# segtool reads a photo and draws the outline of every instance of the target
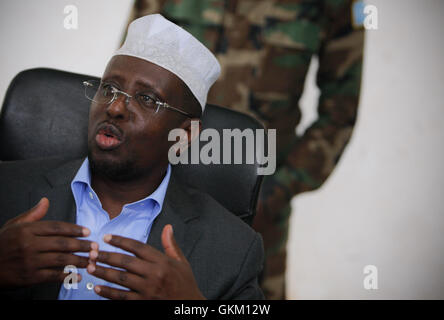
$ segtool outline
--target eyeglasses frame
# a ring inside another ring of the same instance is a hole
[[[160,107],[181,113],[183,115],[190,118],[197,118],[191,114],[177,108],[171,106],[167,103],[159,100],[155,100],[155,102],[157,106],[155,113],[157,113]],[[121,94],[125,96],[126,98],[126,103],[128,103],[130,98],[134,98],[135,100],[135,96],[133,96],[127,93],[112,86],[112,88],[113,98],[107,103],[105,104],[111,104],[115,101],[116,101],[118,95]],[[95,86],[90,82],[93,81],[99,81],[97,80],[86,80],[88,81],[83,81],[83,85],[86,87],[90,87]],[[98,102],[90,98],[85,94],[85,97],[89,100],[98,103]],[[103,83],[100,80],[100,84],[99,86]]]

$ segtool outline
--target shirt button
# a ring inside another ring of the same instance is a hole
[[[92,282],[88,282],[86,285],[87,289],[89,290],[93,290],[94,286]]]
[[[92,193],[93,192],[89,192],[89,195],[92,200],[94,197]]]

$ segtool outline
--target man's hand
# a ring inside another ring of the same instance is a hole
[[[8,221],[0,230],[0,288],[13,288],[27,286],[45,282],[62,282],[67,275],[64,271],[64,266],[73,265],[80,268],[85,268],[88,264],[88,258],[75,255],[72,252],[88,252],[92,249],[98,250],[97,244],[90,241],[76,239],[76,237],[84,237],[89,235],[90,230],[74,224],[56,221],[40,221],[45,215],[49,207],[49,202],[48,198],[42,198],[35,207],[15,218]],[[80,274],[77,279],[80,281]]]
[[[124,271],[99,266],[93,263],[88,266],[87,271],[95,276],[127,288],[131,291],[117,289],[106,286],[98,286],[94,288],[96,293],[106,298],[115,299],[205,299],[198,287],[190,266],[174,239],[172,225],[166,225],[163,230],[161,238],[165,254],[144,243],[131,239],[113,235],[108,235],[104,237],[105,242],[135,254],[135,257],[124,254],[102,251],[91,251],[90,256],[91,260],[101,262],[118,268],[125,269]]]

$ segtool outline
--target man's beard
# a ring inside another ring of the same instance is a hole
[[[143,170],[137,167],[136,162],[130,158],[123,161],[122,162],[114,161],[101,160],[95,159],[93,155],[89,149],[88,154],[88,158],[91,172],[98,175],[103,176],[113,181],[129,181],[141,176]]]

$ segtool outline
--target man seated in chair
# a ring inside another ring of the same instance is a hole
[[[184,30],[159,15],[149,15],[136,20],[130,24],[125,42],[110,60],[100,82],[85,81],[86,95],[91,101],[88,135],[88,158],[75,161],[55,158],[1,163],[0,170],[0,296],[23,299],[263,299],[257,280],[262,268],[263,251],[261,237],[247,225],[208,195],[184,185],[176,178],[168,160],[169,149],[175,142],[167,140],[169,131],[178,127],[190,132],[191,120],[198,120],[205,106],[208,90],[220,74],[220,67],[215,57],[199,42]]]

